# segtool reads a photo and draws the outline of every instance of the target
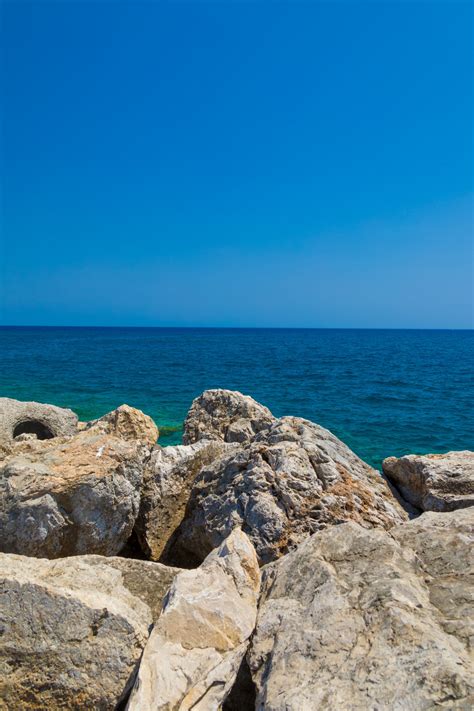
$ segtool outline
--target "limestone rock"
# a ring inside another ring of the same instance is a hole
[[[23,434],[30,434],[39,439],[47,439],[72,435],[76,432],[78,419],[76,414],[70,410],[57,407],[52,405],[33,402],[25,402],[3,397],[0,400],[0,442],[6,443]]]
[[[143,447],[137,442],[126,441],[92,431],[84,431],[71,438],[62,438],[16,444],[13,454],[5,459],[0,466],[0,548],[3,552],[40,557],[54,558],[87,553],[114,555],[120,551],[131,534],[138,511],[143,470]]]
[[[464,628],[460,627],[461,614],[473,617],[472,580],[457,555],[464,563],[469,555],[472,576],[472,528],[474,509],[466,509],[470,513],[449,532],[453,519],[448,520],[445,526],[423,525],[423,517],[394,529],[396,538],[382,529],[365,529],[353,522],[329,528],[309,538],[287,556],[265,568],[257,626],[248,657],[257,688],[257,711],[301,711],[347,709],[354,711],[408,709],[419,711],[437,708],[469,709],[474,701],[474,666],[471,651],[466,643],[467,619]],[[418,558],[411,546],[420,554],[430,534],[432,538],[431,553]],[[449,579],[455,585],[454,600],[449,602]],[[443,550],[437,563],[436,548]],[[438,566],[443,575],[437,582]],[[455,607],[459,602],[462,607],[457,613]]]
[[[0,588],[2,601],[0,651],[0,707],[17,711],[42,711],[98,709],[113,710],[126,695],[132,685],[140,657],[148,636],[153,617],[148,605],[129,588],[127,574],[114,567],[114,559],[91,561],[88,556],[62,559],[53,561],[0,554]],[[136,567],[144,564],[135,560]]]
[[[158,446],[154,448],[150,459],[145,467],[139,515],[134,527],[143,550],[153,560],[159,560],[164,553],[172,535],[182,521],[192,485],[197,475],[203,468],[214,460],[227,448],[233,449],[233,445],[226,445],[220,442],[203,440],[191,445],[170,446],[163,448]]]
[[[383,461],[383,470],[385,475],[401,493],[403,497],[413,505],[425,511],[448,511],[474,505],[474,452],[468,451],[453,451],[445,454],[407,455],[400,458],[390,457]]]
[[[286,417],[275,421],[270,428],[255,436],[252,441],[221,457],[203,469],[194,482],[183,522],[176,534],[169,560],[185,566],[198,564],[208,552],[221,543],[234,527],[240,526],[250,537],[261,563],[267,563],[279,557],[313,533],[327,526],[353,520],[364,526],[380,526],[388,528],[405,520],[407,515],[379,473],[361,460],[330,432],[308,421],[297,418]]]
[[[90,429],[117,437],[125,440],[132,441],[137,440],[151,447],[155,445],[159,435],[158,429],[152,418],[146,415],[141,411],[125,404],[98,419],[90,422],[85,425],[85,429]]]
[[[268,428],[275,418],[268,409],[251,398],[238,392],[220,389],[206,391],[194,400],[184,424],[183,444],[192,444],[200,440],[220,440],[226,442],[237,442],[242,443],[248,441],[257,433]]]
[[[260,574],[255,552],[247,537],[239,530],[235,530],[223,544],[209,555],[199,569],[180,572],[174,580],[164,604],[163,611],[150,636],[143,655],[136,683],[127,708],[130,711],[153,711],[173,709],[200,711],[218,710],[231,689],[247,647],[248,640],[254,628],[260,583]]]

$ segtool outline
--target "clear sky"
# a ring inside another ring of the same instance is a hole
[[[4,0],[1,8],[2,98],[0,302],[2,323],[58,325],[158,325],[472,328],[473,270],[473,4],[456,1],[394,2],[159,2]]]

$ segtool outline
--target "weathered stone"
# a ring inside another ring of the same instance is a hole
[[[131,534],[138,511],[143,468],[143,455],[145,448],[137,442],[126,441],[92,431],[84,431],[73,437],[16,443],[13,454],[3,461],[0,470],[0,545],[3,552],[40,557],[56,558],[71,555],[90,553],[114,555],[120,551]]]
[[[138,587],[129,588],[130,574],[118,569],[114,559],[92,560],[88,555],[52,561],[0,554],[0,592],[2,600],[0,651],[0,708],[18,711],[82,711],[89,709],[112,710],[127,694],[132,685],[140,657],[148,636],[153,617],[149,607],[137,594]],[[146,563],[135,561],[135,567],[145,566],[145,579],[152,575]]]
[[[198,473],[227,449],[233,449],[233,446],[218,442],[204,440],[191,445],[183,445],[163,447],[156,446],[145,468],[142,489],[140,509],[135,528],[142,549],[153,560],[158,560],[164,554],[172,535],[182,521],[192,485]]]
[[[184,424],[183,444],[192,444],[200,440],[220,440],[226,442],[247,442],[257,433],[268,428],[275,419],[269,409],[247,396],[237,391],[216,389],[206,391],[194,400]]]
[[[445,454],[407,455],[400,458],[390,457],[384,460],[383,465],[384,473],[406,500],[416,507],[425,511],[451,511],[456,509],[474,505],[474,452],[468,451],[453,451]]]
[[[158,429],[152,418],[146,415],[141,411],[124,404],[100,418],[87,423],[84,428],[111,435],[125,440],[132,441],[137,440],[150,447],[153,447],[158,439],[159,433]]]
[[[72,435],[76,433],[78,420],[77,415],[70,410],[57,407],[52,405],[33,402],[25,402],[3,397],[0,400],[0,442],[6,443],[23,434],[30,434],[39,439],[47,439]]]
[[[127,708],[130,711],[152,711],[174,709],[200,711],[218,710],[233,685],[255,624],[260,575],[255,552],[247,537],[239,530],[235,530],[223,544],[209,555],[199,569],[180,572],[174,580],[164,604],[163,611],[150,636],[143,655],[136,683]]]
[[[388,528],[405,520],[407,515],[379,473],[361,460],[330,432],[308,421],[297,418],[286,417],[275,421],[271,427],[255,436],[252,441],[221,457],[203,469],[194,482],[183,522],[177,532],[168,559],[183,566],[196,565],[236,527],[240,526],[250,537],[261,563],[267,563],[282,555],[313,533],[327,526],[353,520],[364,526],[382,526]]]
[[[474,701],[474,669],[472,653],[467,644],[468,626],[473,617],[472,582],[472,529],[474,509],[466,509],[463,519],[449,531],[456,514],[436,514],[440,517],[451,516],[444,527],[423,523],[425,516],[392,530],[398,540],[382,529],[365,529],[352,522],[329,528],[309,538],[287,556],[265,568],[257,626],[248,657],[257,687],[257,710],[268,711],[300,711],[346,709],[357,711],[392,709],[430,710],[435,708],[470,709]],[[449,582],[455,586],[453,601],[449,600]],[[423,549],[431,534],[432,538],[428,555]],[[463,565],[470,556],[470,571]]]

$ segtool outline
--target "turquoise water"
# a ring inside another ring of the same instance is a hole
[[[268,406],[278,416],[290,414],[308,418],[332,430],[367,461],[378,467],[383,457],[411,452],[440,452],[452,449],[474,448],[474,384],[471,371],[474,360],[474,331],[224,329],[78,328],[4,328],[0,329],[0,395],[47,402],[74,409],[83,420],[97,417],[125,402],[143,410],[153,417],[161,429],[161,444],[179,443],[182,423],[193,398],[205,389],[218,387],[240,390]]]

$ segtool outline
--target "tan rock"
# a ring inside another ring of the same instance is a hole
[[[293,552],[265,568],[257,626],[248,657],[257,688],[256,709],[263,711],[302,711],[344,709],[359,711],[458,709],[472,709],[474,700],[474,662],[468,639],[474,616],[472,585],[474,507],[454,514],[425,514],[417,520],[392,529],[395,538],[383,529],[366,529],[352,522],[326,529],[306,540]],[[442,526],[433,520],[449,517]]]
[[[146,415],[141,411],[125,404],[121,406],[98,419],[90,422],[85,425],[85,429],[89,429],[126,440],[131,441],[137,440],[150,447],[153,447],[158,439],[159,433],[158,429],[152,418]]]
[[[216,389],[206,391],[194,400],[184,424],[183,443],[187,445],[203,440],[218,440],[226,442],[237,442],[242,443],[248,441],[257,433],[266,429],[275,420],[270,410],[251,398],[237,391]]]
[[[453,451],[445,454],[407,455],[399,458],[391,457],[384,460],[383,465],[383,472],[391,482],[400,492],[404,498],[414,506],[425,511],[451,511],[456,509],[474,505],[474,452],[468,451]]]
[[[231,688],[246,650],[249,638],[254,628],[260,582],[260,574],[255,552],[247,537],[239,530],[235,530],[223,544],[209,555],[200,568],[182,572],[175,578],[164,604],[163,612],[153,630],[144,652],[137,680],[127,707],[128,711],[150,711],[174,709],[200,711],[219,709]]]
[[[148,602],[158,610],[163,589],[163,565],[90,556],[80,556],[52,561],[13,555],[0,554],[0,587],[2,603],[0,649],[0,708],[17,711],[83,711],[87,709],[114,709],[126,696],[132,684],[153,617]],[[142,567],[146,592],[136,585]],[[156,594],[150,598],[152,577],[156,579]]]
[[[258,434],[249,442],[220,457],[202,470],[194,481],[184,519],[174,537],[168,560],[183,566],[196,564],[236,527],[242,527],[251,539],[261,563],[267,563],[285,554],[311,534],[328,526],[352,520],[366,527],[377,526],[388,528],[407,519],[407,515],[380,474],[360,459],[330,432],[306,420],[287,417],[274,421],[272,425]]]
[[[143,550],[153,560],[159,560],[162,555],[166,560],[166,550],[174,532],[182,521],[192,485],[196,477],[204,467],[209,464],[228,448],[232,450],[233,446],[218,442],[204,440],[191,445],[183,445],[163,447],[155,447],[144,471],[139,515],[134,527]]]
[[[131,533],[138,512],[145,448],[136,441],[127,441],[89,430],[70,438],[60,438],[15,444],[13,453],[4,460],[0,468],[0,545],[3,552],[40,557],[54,558],[87,553],[114,555],[121,550]]]

